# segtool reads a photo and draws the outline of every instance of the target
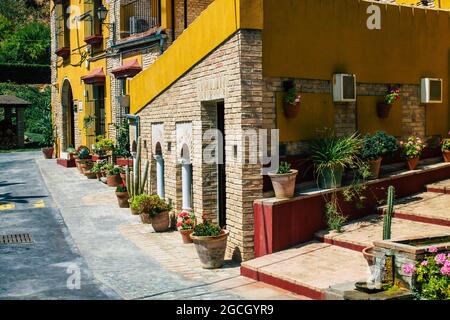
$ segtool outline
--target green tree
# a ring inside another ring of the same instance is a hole
[[[0,14],[0,41],[2,41],[8,37],[13,31],[13,26],[12,24],[7,18]]]
[[[50,30],[47,24],[39,22],[30,22],[21,27],[12,35],[0,43],[0,63],[17,63],[40,64],[50,64],[50,56],[49,52],[50,44]]]

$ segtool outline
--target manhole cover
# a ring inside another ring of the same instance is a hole
[[[28,244],[33,242],[30,234],[26,233],[27,234],[2,235],[0,235],[0,244]]]

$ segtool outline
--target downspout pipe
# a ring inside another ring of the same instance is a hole
[[[128,114],[127,116],[126,114],[126,118],[128,119],[135,120],[136,126],[136,137],[139,138],[140,132],[139,128],[140,126],[140,117],[137,115]]]

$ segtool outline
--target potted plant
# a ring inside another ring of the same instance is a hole
[[[107,139],[103,136],[99,135],[101,136],[97,136],[97,141],[93,146],[93,150],[94,154],[93,159],[94,161],[103,160],[107,158],[109,152],[113,151],[114,149],[114,143],[112,139]]]
[[[82,164],[87,161],[89,161],[91,160],[90,151],[88,147],[84,146],[80,146],[77,148],[77,152],[75,158],[77,169],[81,172],[79,173],[83,173],[83,171]]]
[[[291,169],[290,163],[282,162],[279,167],[278,171],[273,173],[269,173],[275,193],[276,198],[282,199],[287,198],[292,198],[294,195],[296,183],[296,178],[298,174],[298,170]]]
[[[377,112],[379,117],[383,119],[387,118],[389,116],[390,112],[391,109],[394,102],[400,100],[400,91],[398,87],[396,86],[390,86],[388,93],[387,93],[383,102],[378,103],[377,108]]]
[[[76,153],[77,153],[76,149],[72,147],[68,147],[66,150],[66,151],[69,155],[69,159],[72,160],[76,159],[75,158]]]
[[[363,141],[361,153],[361,158],[368,163],[368,164],[372,179],[376,179],[379,177],[382,159],[387,156],[391,155],[398,150],[398,142],[396,138],[381,131],[377,131],[374,135],[367,135],[363,137]]]
[[[148,215],[142,216],[141,214],[142,212],[142,208],[141,204],[145,198],[149,196],[147,195],[142,194],[140,195],[136,195],[132,197],[129,199],[130,207],[131,211],[133,215],[141,215],[141,221],[145,224],[151,224],[151,220],[149,216]]]
[[[191,235],[194,244],[198,255],[204,269],[215,269],[223,266],[229,232],[221,229],[218,225],[212,223],[204,219],[204,222],[195,226],[194,231]]]
[[[443,139],[441,142],[441,148],[443,155],[443,157],[445,162],[450,162],[450,139]],[[449,134],[450,136],[450,131]]]
[[[421,138],[415,136],[411,136],[405,141],[401,141],[400,144],[402,151],[403,156],[406,158],[409,170],[415,170],[417,167],[421,156],[426,145]]]
[[[151,218],[151,222],[153,229],[157,232],[164,232],[168,230],[170,226],[170,222],[169,213],[172,209],[172,206],[166,202],[157,195],[152,195],[148,196],[144,196],[140,204],[141,215],[147,215]]]
[[[190,236],[193,233],[195,225],[196,218],[194,213],[192,212],[182,211],[178,216],[178,218],[177,227],[182,237],[183,243],[185,244],[189,244],[193,242],[193,241]]]
[[[283,108],[286,118],[296,118],[299,112],[301,101],[301,96],[297,91],[295,87],[291,87],[293,88],[288,89],[286,93],[283,98]]]
[[[118,200],[119,207],[122,208],[128,208],[130,207],[129,202],[129,195],[125,184],[122,182],[116,189],[116,196]]]
[[[41,150],[43,153],[45,159],[52,159],[54,151],[54,138],[53,129],[50,125],[50,127],[46,127],[44,131],[44,135],[43,140],[41,144],[42,148]]]
[[[122,180],[122,181],[126,182],[126,171],[124,167],[123,166],[119,166],[120,172],[120,176]]]
[[[363,143],[357,133],[350,136],[338,137],[331,132],[327,132],[323,137],[313,139],[307,142],[307,149],[314,164],[318,182],[320,188],[325,189],[331,189],[341,187],[343,174],[345,168],[349,168],[358,164],[358,157]]]
[[[103,175],[103,170],[104,172],[106,165],[107,167],[107,163],[105,160],[101,160],[96,162],[95,162],[93,167],[91,170],[92,172],[96,174],[97,179],[100,180]]]
[[[120,168],[112,165],[113,164],[108,164],[105,168],[107,171],[107,185],[111,187],[116,187],[121,183],[120,172]]]
[[[124,124],[119,126],[116,124],[117,134],[116,144],[113,151],[113,156],[117,165],[123,166],[127,166],[132,167],[133,165],[133,159],[130,159],[131,156],[130,149],[129,125],[127,121]]]

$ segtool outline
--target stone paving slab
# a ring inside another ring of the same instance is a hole
[[[176,293],[179,298],[192,299],[201,299],[208,295],[208,291],[219,292],[230,292],[239,296],[244,299],[255,300],[288,300],[307,299],[306,297],[300,296],[278,288],[240,276],[240,264],[227,259],[223,268],[211,270],[203,269],[193,244],[183,244],[180,235],[177,231],[171,231],[163,233],[155,233],[150,225],[136,224],[132,225],[124,225],[118,226],[119,232],[129,239],[138,247],[150,257],[158,262],[163,269],[173,272],[190,281],[201,281],[205,283],[201,286],[188,289],[187,290],[181,289]],[[162,299],[172,296],[174,293],[161,293],[158,297]]]
[[[341,233],[334,231],[323,231],[316,233],[316,236],[321,239],[325,239],[328,243],[334,243],[338,245],[347,244],[353,245],[356,250],[366,247],[372,246],[374,241],[382,240],[383,230],[383,217],[376,215],[372,215],[356,221],[351,222],[345,225]],[[418,222],[401,219],[393,218],[392,223],[392,239],[414,238],[436,236],[450,234],[450,227],[441,226]]]
[[[242,263],[242,267],[251,270],[256,271],[293,284],[311,289],[318,292],[323,292],[331,286],[364,280],[370,276],[370,270],[365,259],[361,253],[335,246],[317,242],[313,242]]]
[[[395,214],[404,214],[431,219],[435,219],[450,222],[450,195],[429,192],[425,192],[401,199],[396,201],[395,210]],[[381,210],[385,210],[385,206],[380,208]]]

